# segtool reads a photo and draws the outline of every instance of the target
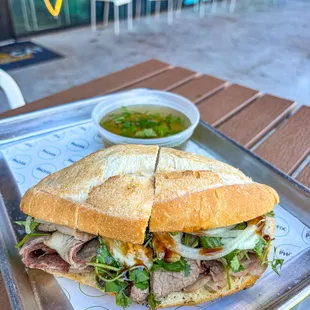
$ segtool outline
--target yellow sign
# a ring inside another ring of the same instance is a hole
[[[56,17],[59,15],[61,9],[62,3],[63,0],[56,0],[55,7],[52,6],[50,2],[50,0],[44,0],[44,2],[47,8],[51,15],[52,15]]]

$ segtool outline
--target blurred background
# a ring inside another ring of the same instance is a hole
[[[128,27],[128,19],[127,0],[119,0],[116,7],[111,1],[108,10],[103,1],[94,1],[97,29],[91,28],[91,0],[64,0],[58,17],[51,16],[43,0],[1,0],[0,5],[0,43],[2,47],[15,42],[30,41],[61,56],[52,61],[36,63],[30,66],[15,66],[5,70],[14,78],[21,89],[27,103],[51,94],[91,80],[151,58],[156,58],[176,66],[181,65],[189,69],[205,73],[266,92],[307,104],[310,100],[310,21],[309,17],[310,2],[306,0],[253,0],[198,2],[190,0],[172,1],[172,17],[167,16],[168,1],[132,0],[133,28]],[[115,35],[116,31],[113,22],[115,8],[119,10],[120,28],[119,35]],[[4,96],[0,92],[0,112],[9,108]],[[109,13],[109,25],[102,23],[106,11]],[[0,62],[5,63],[4,54],[9,54],[0,50]],[[51,0],[51,4],[55,5],[55,0]]]

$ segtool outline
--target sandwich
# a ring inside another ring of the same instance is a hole
[[[173,149],[155,146],[129,145],[117,145],[91,154],[70,166],[48,176],[26,192],[21,201],[21,209],[27,216],[27,220],[15,222],[25,229],[26,235],[18,244],[23,263],[29,268],[35,268],[95,287],[115,296],[116,304],[124,308],[133,303],[147,304],[152,309],[183,305],[193,305],[225,296],[250,287],[261,277],[269,264],[276,273],[284,262],[275,255],[270,261],[268,256],[274,236],[275,226],[272,209],[280,201],[276,191],[267,185],[256,183],[235,168],[219,161]]]

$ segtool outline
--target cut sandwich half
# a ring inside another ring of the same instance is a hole
[[[103,290],[116,296],[116,304],[125,308],[133,302],[149,304],[152,309],[177,305],[196,304],[228,295],[249,287],[261,276],[270,263],[275,271],[284,262],[275,257],[273,261],[268,261],[268,255],[274,235],[275,227],[272,210],[279,201],[277,193],[269,186],[254,182],[237,169],[218,161],[176,150],[154,146],[123,145],[112,147],[92,154],[71,166],[49,176],[27,191],[21,202],[21,210],[29,216],[25,222],[16,222],[24,227],[27,234],[19,244],[23,261],[28,268],[37,268],[53,274],[60,275]]]

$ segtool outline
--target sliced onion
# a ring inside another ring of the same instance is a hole
[[[173,250],[182,256],[186,258],[198,260],[211,260],[220,258],[228,254],[234,250],[237,249],[243,248],[242,244],[243,245],[255,232],[258,226],[254,225],[248,225],[248,227],[241,232],[237,237],[232,239],[231,241],[224,245],[223,249],[213,253],[201,254],[205,249],[201,248],[193,248],[186,246],[181,243],[182,237],[182,233],[180,233],[175,236],[171,236],[175,241],[175,246],[169,250]]]
[[[243,231],[244,230],[228,230],[228,231],[216,233],[211,233],[210,235],[209,231],[207,231],[203,234],[204,236],[213,237],[221,237],[225,238],[226,237],[231,238],[239,236]]]
[[[249,238],[249,239],[244,242],[240,244],[239,243],[238,249],[241,250],[249,250],[254,249],[256,245],[259,240],[259,237],[256,233]]]
[[[231,232],[229,231],[237,225],[232,225],[230,226],[220,228],[216,228],[203,231],[196,232],[190,234],[201,236],[215,236],[213,237],[217,236],[221,236],[226,233]]]
[[[30,234],[31,232],[31,226],[30,228],[31,224],[32,218],[31,216],[27,216],[25,223],[25,230],[26,234]]]

